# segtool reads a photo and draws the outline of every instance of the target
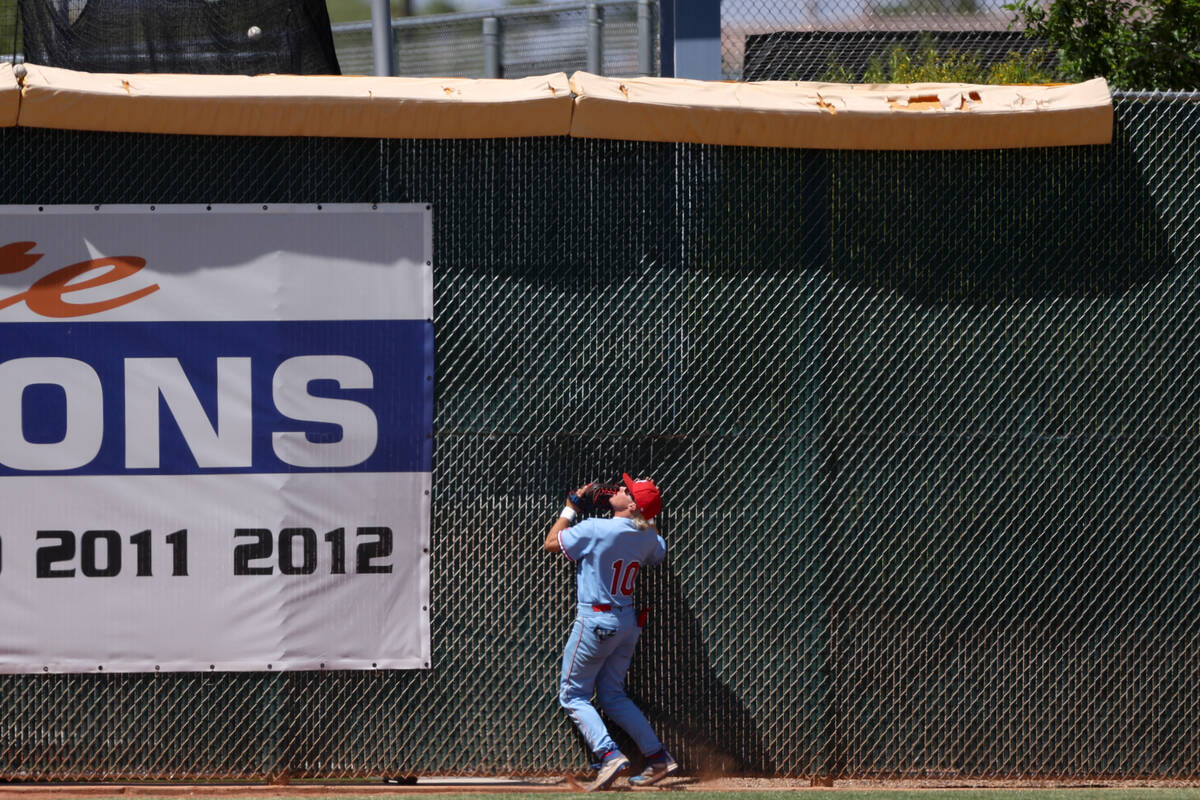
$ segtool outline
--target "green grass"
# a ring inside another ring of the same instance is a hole
[[[872,790],[804,790],[805,797],[822,798],[826,800],[1200,800],[1200,788],[1069,788],[1055,789],[1033,788]],[[711,793],[731,797],[741,794],[742,800],[751,800],[741,793]],[[764,792],[758,794],[769,795],[774,793]]]

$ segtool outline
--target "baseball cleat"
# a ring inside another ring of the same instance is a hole
[[[679,765],[668,752],[664,750],[661,757],[647,762],[646,766],[642,773],[628,779],[631,786],[638,787],[652,786],[668,776],[673,774],[679,770]]]
[[[586,787],[586,791],[591,792],[605,789],[609,787],[620,772],[626,770],[629,766],[629,761],[623,754],[617,754],[603,763],[594,781]]]

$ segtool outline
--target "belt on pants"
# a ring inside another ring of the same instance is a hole
[[[638,627],[644,627],[648,619],[651,609],[645,608],[637,611],[637,623]],[[613,611],[614,607],[610,604],[604,603],[596,603],[591,605],[592,612],[603,613]],[[626,608],[630,608],[630,606],[620,606],[615,609],[620,610]]]

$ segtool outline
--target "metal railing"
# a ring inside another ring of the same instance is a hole
[[[653,0],[590,0],[586,2],[573,2],[392,19],[391,23],[397,76],[520,77],[559,71],[585,70],[602,75],[658,74],[657,2]],[[334,24],[333,35],[344,74],[369,74],[374,70],[370,21]]]

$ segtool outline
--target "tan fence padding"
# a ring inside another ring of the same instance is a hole
[[[794,82],[733,83],[654,78],[614,79],[577,71],[570,80],[576,99],[571,135],[576,137],[776,147],[871,150],[930,150],[989,149],[1111,143],[1113,122],[1111,95],[1103,78],[1071,85],[1003,86],[957,84],[864,85]]]
[[[162,74],[92,74],[28,64],[23,86],[19,124],[27,127],[132,132],[221,135],[450,139],[565,135],[569,129],[573,103],[565,73],[510,80],[479,80],[456,78],[391,78],[348,76],[229,76]]]
[[[12,127],[17,124],[20,99],[20,89],[15,77],[12,64],[8,63],[0,63],[0,127]]]
[[[862,85],[791,82],[734,83],[655,78],[614,79],[576,72],[569,81],[563,73],[512,80],[338,76],[248,76],[92,74],[26,64],[17,125],[42,128],[211,135],[469,139],[550,136],[771,147],[874,150],[969,150],[1111,143],[1112,97],[1103,78],[1079,84],[1043,86],[997,86],[958,84]],[[13,83],[11,67],[5,66],[0,79]]]

